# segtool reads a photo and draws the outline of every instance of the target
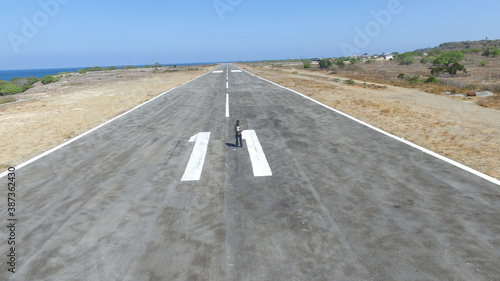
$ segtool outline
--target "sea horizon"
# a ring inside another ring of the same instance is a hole
[[[26,78],[32,76],[39,78],[41,78],[46,75],[55,75],[59,73],[70,72],[78,72],[78,70],[88,68],[89,66],[83,67],[73,67],[51,68],[27,69],[4,70],[0,70],[0,80],[10,81],[14,78]],[[175,65],[178,66],[201,65],[223,63],[229,63],[227,62],[201,62],[199,63],[182,63],[160,64],[163,66],[171,66]],[[116,66],[118,69],[123,67],[132,66],[138,67],[138,68],[146,66],[147,65],[128,65]],[[113,66],[99,66],[104,68]]]

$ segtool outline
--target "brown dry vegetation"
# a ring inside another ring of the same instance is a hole
[[[149,69],[138,69],[89,72],[85,74],[77,74],[65,75],[59,82],[45,85],[38,84],[33,88],[21,94],[9,96],[10,102],[0,105],[0,142],[2,146],[2,151],[0,155],[0,168],[17,165],[65,141],[132,108],[160,94],[165,91],[188,81],[208,71],[213,66],[206,66],[199,69],[178,68],[174,71],[168,71]]]
[[[364,75],[351,73],[342,77],[330,72],[299,69],[299,65],[275,65],[267,63],[252,63],[250,64],[240,64],[242,68],[274,82],[302,93],[323,103],[412,142],[455,160],[496,178],[500,178],[500,160],[498,156],[500,145],[500,111],[476,105],[477,101],[481,101],[490,105],[495,102],[496,97],[492,98],[493,102],[485,98],[458,98],[428,93],[414,88],[405,88],[377,83],[383,80],[373,78],[360,80]],[[392,66],[393,70],[386,73],[399,73],[400,67]],[[345,81],[349,78],[354,79],[355,85],[349,85]]]
[[[468,69],[466,74],[460,73],[454,76],[446,75],[441,75],[437,77],[442,83],[414,83],[407,81],[398,79],[398,74],[403,73],[407,77],[416,76],[424,80],[430,76],[430,70],[431,64],[423,64],[419,62],[419,58],[417,58],[417,62],[411,65],[399,65],[397,61],[377,61],[373,63],[358,62],[352,65],[348,65],[342,69],[336,67],[330,71],[338,75],[349,78],[411,88],[417,88],[430,93],[441,94],[445,92],[451,92],[455,94],[465,94],[476,91],[489,91],[495,93],[495,96],[485,100],[481,99],[476,100],[481,106],[499,109],[500,97],[500,57],[488,57],[472,54],[468,54],[463,64]]]

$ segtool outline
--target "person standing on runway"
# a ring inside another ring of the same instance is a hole
[[[237,146],[238,148],[238,143],[240,144],[239,146],[242,147],[243,147],[242,140],[242,133],[244,129],[243,125],[241,125],[239,120],[237,120],[235,125],[234,127],[236,142],[236,148]]]

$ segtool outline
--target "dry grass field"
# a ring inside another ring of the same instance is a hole
[[[77,74],[65,75],[59,82],[43,85],[39,81],[35,87],[21,94],[5,97],[3,99],[9,99],[9,103],[0,104],[0,142],[2,146],[2,152],[0,156],[0,170],[19,164],[33,157],[130,109],[158,95],[167,90],[175,87],[203,74],[214,67],[205,66],[198,69],[191,69],[180,67],[173,71],[156,71],[152,69],[135,69],[89,72],[85,74]]]
[[[460,72],[456,76],[442,75],[437,77],[442,83],[414,83],[398,79],[398,75],[402,73],[407,77],[415,76],[424,79],[429,78],[431,64],[422,64],[418,62],[411,65],[400,65],[395,61],[379,61],[372,63],[365,63],[361,62],[353,65],[348,65],[343,69],[335,68],[332,72],[345,77],[367,81],[376,82],[405,87],[417,88],[430,93],[441,94],[445,92],[449,92],[466,95],[468,92],[481,91],[488,91],[498,94],[487,99],[478,99],[477,101],[482,106],[493,108],[500,109],[500,57],[485,57],[478,55],[472,55],[468,54],[463,64],[467,69],[467,75]]]
[[[323,103],[389,132],[496,178],[500,178],[500,110],[485,98],[476,97],[472,98],[452,97],[446,95],[430,93],[416,88],[405,88],[392,85],[380,76],[380,72],[391,77],[403,71],[410,72],[396,65],[384,68],[377,64],[371,64],[364,70],[344,70],[349,73],[334,71],[305,70],[297,63],[263,63],[238,64],[244,69],[274,82],[302,93]],[[488,107],[477,105],[481,103],[487,103]],[[498,96],[492,98],[497,101]]]

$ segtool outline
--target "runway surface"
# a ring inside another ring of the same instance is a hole
[[[0,251],[3,258],[0,275],[9,280],[500,280],[500,186],[335,112],[304,97],[245,72],[229,63],[165,94],[16,171],[15,273],[8,272],[9,232],[6,226],[1,232]],[[7,226],[8,177],[3,177],[0,207],[5,215],[1,216]],[[233,127],[237,118],[244,126],[244,148],[236,148]]]

